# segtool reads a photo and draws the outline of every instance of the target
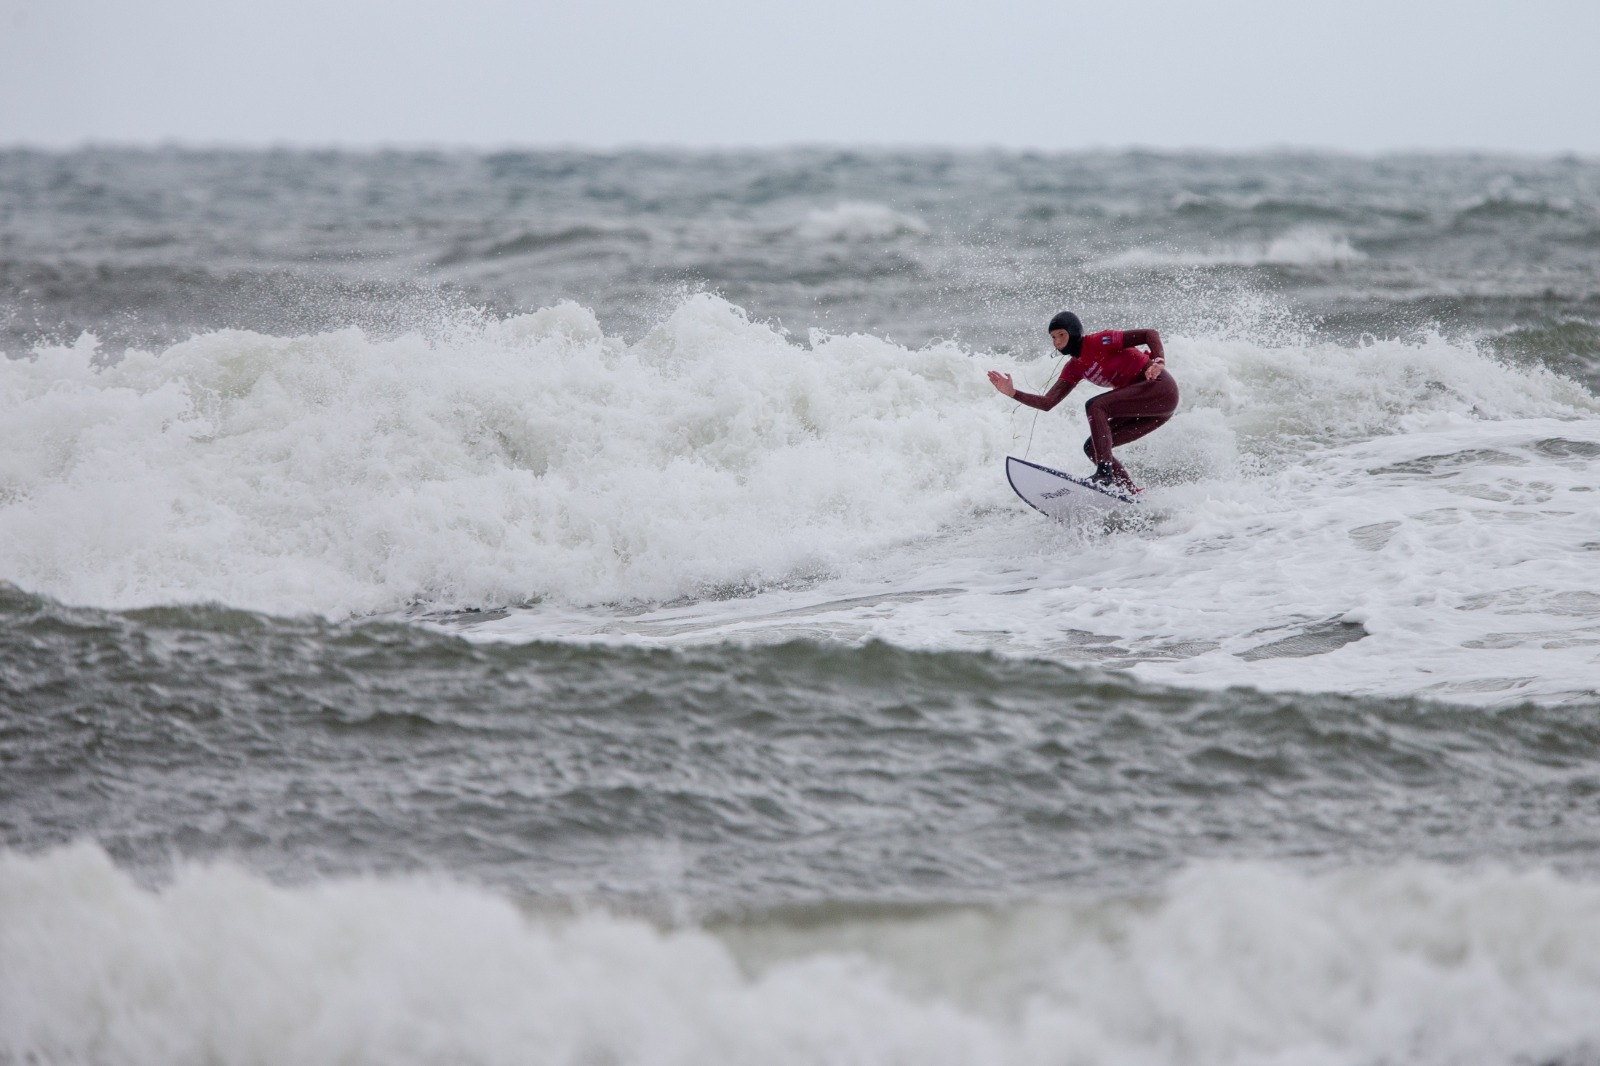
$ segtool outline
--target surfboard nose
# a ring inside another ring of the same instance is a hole
[[[1112,511],[1136,505],[1137,501],[1061,471],[1008,455],[1006,462],[1007,478],[1016,494],[1035,509],[1053,518],[1064,519],[1069,515],[1087,510]]]

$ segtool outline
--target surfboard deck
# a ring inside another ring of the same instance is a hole
[[[1134,499],[1095,485],[1088,481],[1057,470],[1014,457],[1008,456],[1006,462],[1007,477],[1014,491],[1031,506],[1050,517],[1060,520],[1084,511],[1099,512],[1117,511],[1138,505]]]

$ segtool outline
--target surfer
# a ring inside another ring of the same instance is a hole
[[[1057,381],[1043,396],[1015,389],[1010,375],[991,370],[987,377],[999,392],[1037,410],[1050,411],[1083,379],[1110,389],[1085,403],[1091,436],[1084,443],[1084,452],[1097,466],[1091,482],[1132,494],[1140,491],[1113,453],[1113,447],[1133,442],[1160,427],[1172,417],[1180,400],[1177,384],[1165,370],[1164,352],[1159,332],[1153,329],[1107,330],[1085,337],[1080,319],[1071,312],[1061,312],[1051,319],[1047,328],[1056,349],[1069,357]]]

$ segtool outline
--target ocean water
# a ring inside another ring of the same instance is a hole
[[[173,149],[0,150],[0,980],[0,1064],[875,1063],[1590,1066],[1600,1050],[1600,161],[1525,157],[787,151],[702,153],[196,151]],[[989,388],[991,367],[1042,390],[1059,366],[1042,324],[1065,307],[1095,328],[1160,328],[1184,402],[1169,426],[1119,453],[1147,489],[1136,513],[1058,526],[1022,505],[1003,479],[1007,453],[1085,472],[1080,396],[1038,417]]]

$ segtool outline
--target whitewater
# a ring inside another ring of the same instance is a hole
[[[666,929],[633,918],[528,910],[486,893],[426,880],[327,883],[314,889],[277,889],[230,867],[186,869],[160,895],[142,891],[99,853],[80,848],[49,861],[4,860],[0,1026],[45,1061],[97,1061],[103,1048],[125,1063],[240,1062],[719,1063],[907,1062],[942,1063],[1333,1063],[1381,1060],[1402,1049],[1408,1062],[1587,1061],[1600,1036],[1593,1005],[1600,992],[1600,890],[1539,875],[1489,872],[1465,880],[1422,867],[1314,878],[1261,867],[1196,868],[1145,900],[1063,899],[1017,909],[800,917],[767,925]],[[93,1041],[73,1038],[91,1018]]]
[[[1083,468],[1077,402],[1039,418],[993,394],[982,375],[992,365],[1044,388],[1056,361],[984,355],[949,342],[913,350],[866,334],[792,337],[722,298],[694,295],[633,344],[606,334],[594,313],[574,303],[379,341],[354,329],[286,339],[227,330],[105,363],[92,337],[4,363],[0,572],[17,585],[69,603],[117,609],[193,602],[331,618],[512,608],[470,634],[491,639],[768,640],[796,635],[1035,655],[1118,666],[1169,683],[1491,699],[1592,697],[1600,634],[1600,575],[1594,565],[1600,506],[1589,471],[1600,450],[1600,402],[1574,382],[1433,336],[1416,343],[1170,337],[1168,345],[1185,400],[1171,426],[1125,452],[1149,492],[1124,528],[1054,528],[1011,497],[1000,470],[1008,452]]]

